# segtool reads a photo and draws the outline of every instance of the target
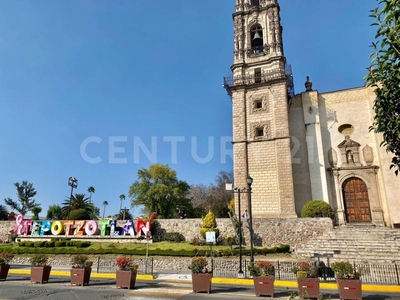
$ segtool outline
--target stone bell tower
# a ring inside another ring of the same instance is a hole
[[[232,100],[233,122],[234,183],[234,187],[241,188],[246,187],[246,179],[249,174],[253,179],[251,198],[253,217],[296,217],[291,159],[291,138],[289,134],[288,105],[288,97],[294,93],[292,77],[288,70],[283,52],[282,31],[279,12],[280,8],[276,0],[236,0],[236,10],[233,14],[234,32],[234,61],[231,67],[232,75],[224,78],[224,86]],[[241,200],[242,213],[247,207],[247,200],[244,193]]]

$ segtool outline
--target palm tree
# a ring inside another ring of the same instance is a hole
[[[106,205],[107,207],[108,203],[107,201],[103,201],[104,210],[103,211],[103,218],[104,220]]]
[[[7,211],[5,207],[6,206],[0,205],[0,220],[8,220]]]
[[[33,214],[32,220],[39,220],[39,214],[42,210],[42,208],[38,206],[36,206],[32,208],[31,211]]]
[[[122,201],[126,199],[126,196],[123,194],[122,193],[119,197],[121,202],[120,207],[119,213],[120,212],[121,214],[122,206]]]
[[[75,193],[77,194],[73,195],[71,199],[67,198],[62,204],[61,213],[61,215],[63,219],[67,219],[69,217],[68,213],[74,211],[72,210],[82,209],[86,210],[90,218],[94,218],[96,209],[94,205],[93,204],[89,202],[89,198],[87,198],[85,194],[81,194]]]
[[[95,188],[92,186],[91,186],[87,189],[89,190],[87,190],[90,195],[89,197],[90,203],[92,202],[91,199],[92,193],[95,193]]]

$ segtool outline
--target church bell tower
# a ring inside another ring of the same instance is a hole
[[[288,98],[293,95],[293,89],[292,78],[288,71],[283,51],[282,36],[282,27],[280,23],[280,7],[276,0],[236,0],[236,10],[233,14],[234,32],[234,61],[231,67],[232,75],[224,78],[224,86],[232,100],[234,172],[234,185],[238,188],[246,187],[246,178],[250,175],[253,179],[251,198],[253,217],[274,217],[285,218],[296,217],[292,171],[291,140],[289,133],[288,104]],[[247,202],[242,195],[242,213],[247,207]]]

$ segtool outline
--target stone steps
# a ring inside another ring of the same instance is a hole
[[[383,227],[363,226],[344,226],[332,229],[321,236],[314,239],[302,245],[298,245],[294,252],[297,257],[302,258],[314,257],[315,253],[331,256],[331,260],[369,261],[378,262],[391,262],[395,260],[400,260],[400,230],[392,229]]]

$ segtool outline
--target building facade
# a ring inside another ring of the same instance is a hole
[[[322,93],[312,89],[312,84],[307,77],[304,93],[294,95],[292,74],[285,60],[278,0],[236,0],[235,12],[233,13],[234,33],[234,61],[231,67],[232,75],[224,78],[224,85],[232,101],[234,170],[235,186],[239,188],[246,187],[246,178],[250,175],[253,179],[251,198],[253,218],[293,218],[299,215],[303,206],[311,200],[324,200],[336,210],[336,220],[338,224],[356,223],[392,226],[400,225],[400,205],[396,205],[396,196],[400,191],[399,181],[393,171],[389,169],[391,157],[380,145],[382,138],[369,130],[374,114],[373,109],[374,93],[371,88],[363,87],[346,90]],[[242,210],[247,209],[246,200],[242,198]]]

